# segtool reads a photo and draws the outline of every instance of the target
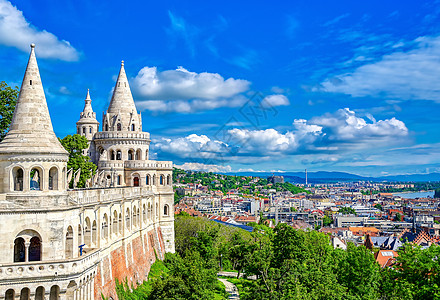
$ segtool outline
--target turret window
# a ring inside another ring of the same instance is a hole
[[[105,127],[105,131],[108,131],[108,124],[106,124]]]
[[[121,150],[118,150],[116,156],[116,160],[122,160],[122,154]]]
[[[118,123],[117,126],[117,131],[121,131],[122,129],[121,123]]]
[[[83,132],[85,135],[86,131],[86,128],[84,126],[83,128]]]
[[[131,127],[131,131],[135,131],[135,124],[132,124]]]
[[[134,151],[133,150],[129,150],[128,153],[128,160],[133,160],[134,152],[133,154]]]
[[[89,133],[92,133],[92,127],[89,127]]]
[[[41,179],[42,173],[40,169],[34,168],[33,168],[30,173],[30,189],[33,190],[41,190],[42,185],[40,184],[42,183]]]
[[[23,178],[24,174],[23,169],[22,169],[18,167],[13,169],[13,190],[16,191],[23,191]]]
[[[32,85],[32,80],[30,80],[30,85]]]
[[[58,170],[56,167],[52,167],[49,171],[49,190],[58,190]]]

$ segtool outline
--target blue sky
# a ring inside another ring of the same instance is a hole
[[[162,160],[172,160],[182,168],[221,171],[290,171],[311,170],[345,171],[363,175],[426,173],[440,171],[440,1],[274,1],[269,4],[265,1],[191,1],[129,1],[10,1],[0,0],[0,79],[11,85],[20,85],[27,61],[30,43],[36,43],[36,53],[55,132],[60,137],[75,133],[75,124],[83,107],[87,89],[91,92],[92,104],[99,121],[108,104],[121,61],[125,60],[125,67],[138,109],[142,112],[144,131],[151,132],[153,157]]]

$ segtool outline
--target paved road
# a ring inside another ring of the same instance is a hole
[[[230,277],[237,278],[237,274],[236,272],[232,272],[222,271],[217,273],[218,276]],[[254,274],[253,276],[250,276],[246,279],[256,280],[256,276]],[[240,276],[241,279],[243,277],[243,273],[241,273]]]
[[[229,295],[228,299],[233,300],[238,300],[240,299],[239,294],[237,287],[226,279],[218,278],[222,283],[224,283],[226,291]]]

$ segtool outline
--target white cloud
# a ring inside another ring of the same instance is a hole
[[[336,162],[335,152],[342,153],[347,153],[362,149],[377,149],[406,141],[409,133],[405,124],[401,121],[394,118],[376,121],[371,115],[365,118],[360,117],[354,112],[347,108],[308,120],[300,119],[293,120],[292,129],[282,132],[272,128],[263,130],[252,130],[240,128],[234,128],[227,131],[221,141],[212,139],[205,135],[198,135],[194,134],[174,139],[167,139],[163,138],[154,144],[155,149],[175,156],[179,158],[207,161],[213,161],[232,160],[243,163],[245,158],[259,162],[263,158],[270,158],[291,155],[320,154],[327,162]],[[323,162],[322,158],[318,160],[312,157],[308,161]]]
[[[180,100],[197,99],[206,99],[210,100],[215,99],[232,97],[249,89],[250,82],[245,80],[231,78],[225,79],[217,73],[209,73],[205,72],[199,73],[191,72],[180,66],[175,70],[158,71],[156,67],[143,67],[132,81],[132,87],[138,98],[145,100],[161,100],[176,99]]]
[[[213,164],[193,163],[185,163],[181,165],[175,165],[177,168],[185,170],[200,171],[208,172],[221,173],[232,172],[232,169],[230,165],[224,165],[226,166]]]
[[[173,112],[184,113],[192,113],[200,111],[212,110],[222,107],[239,107],[245,104],[249,100],[243,93],[249,91],[250,82],[246,80],[230,78],[226,79],[217,73],[210,73],[206,72],[198,73],[189,71],[182,67],[172,70],[158,71],[156,67],[144,67],[139,72],[136,77],[131,80],[131,84],[136,100],[137,107],[142,110],[147,110],[159,113],[169,113]],[[266,96],[260,104],[266,107],[285,106],[290,104],[288,99],[284,95],[278,94]]]
[[[264,98],[261,102],[261,106],[265,108],[269,108],[277,106],[286,106],[290,105],[290,103],[287,97],[283,95],[279,94],[273,94],[275,95],[270,95]]]
[[[412,48],[410,51],[401,51],[400,48],[393,49],[398,51],[384,56],[377,62],[362,65],[351,72],[327,79],[321,83],[321,90],[332,92],[348,94],[357,97],[371,96],[407,100],[415,99],[430,100],[440,102],[440,88],[438,90],[440,74],[440,36],[434,37],[426,37],[420,37],[409,43],[406,44]]]
[[[71,46],[69,42],[64,40],[60,40],[53,34],[44,30],[39,30],[27,21],[23,15],[22,11],[19,10],[8,1],[4,0],[0,0],[0,44],[7,46],[14,47],[25,52],[29,52],[29,46],[32,42],[36,44],[36,51],[39,57],[58,59],[68,61],[75,61],[79,59],[79,54],[77,50]]]
[[[369,122],[363,118],[356,116],[356,113],[347,108],[343,109],[339,109],[335,114],[325,114],[324,116],[312,118],[309,122],[322,127],[328,141],[349,143],[364,144],[374,141],[376,144],[382,142],[389,143],[395,140],[398,140],[408,135],[408,130],[405,124],[401,121],[394,118],[376,121],[373,116],[368,115]]]

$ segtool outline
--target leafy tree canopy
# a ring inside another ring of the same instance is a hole
[[[88,149],[88,143],[87,139],[83,136],[76,134],[72,135],[68,135],[62,139],[59,139],[64,148],[69,152],[69,159],[67,164],[67,168],[70,169],[72,168],[74,173],[81,167],[81,172],[79,181],[77,187],[84,188],[87,180],[96,172],[97,166],[91,162],[89,157],[87,155],[83,155],[83,150]],[[72,176],[71,183],[70,181],[69,185],[72,189],[74,176]]]
[[[9,128],[13,115],[18,97],[19,93],[19,90],[17,86],[14,88],[9,87],[3,80],[0,83],[0,142],[4,138]]]

